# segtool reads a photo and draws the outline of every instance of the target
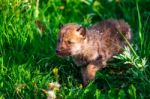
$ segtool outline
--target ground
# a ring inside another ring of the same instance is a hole
[[[150,8],[149,10],[150,0],[76,0],[40,0],[37,2],[39,0],[1,0],[0,3],[0,61],[0,98],[44,98],[48,97],[49,84],[55,82],[59,83],[62,86],[54,92],[58,99],[76,99],[77,97],[81,99],[103,99],[107,98],[114,99],[124,99],[129,98],[134,99],[149,98],[150,88],[150,60],[150,42],[149,38],[150,34],[150,29],[149,25],[150,21]],[[59,25],[71,22],[75,22],[84,26],[90,26],[96,23],[110,18],[119,19],[123,19],[130,24],[133,34],[132,39],[132,43],[128,43],[129,47],[130,48],[126,48],[124,52],[108,62],[108,67],[98,72],[97,73],[95,81],[90,83],[87,87],[83,88],[81,82],[82,82],[79,70],[75,65],[71,57],[67,57],[63,58],[57,56],[55,52],[57,39],[57,35],[59,31]]]

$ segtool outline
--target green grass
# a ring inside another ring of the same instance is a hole
[[[57,99],[106,99],[128,99],[126,98],[134,99],[138,99],[149,98],[150,88],[150,38],[150,25],[149,27],[150,19],[150,8],[149,10],[150,0],[97,0],[99,1],[91,0],[40,0],[38,9],[36,9],[36,4],[35,0],[1,0],[0,3],[0,98],[23,98],[27,99],[34,98],[46,98],[47,94],[43,90],[48,90],[48,84],[52,82],[58,82],[61,84],[61,88],[57,92]],[[126,48],[124,53],[119,55],[114,59],[108,63],[108,67],[98,72],[97,71],[96,81],[89,84],[86,88],[82,88],[81,81],[82,83],[79,68],[77,68],[70,57],[64,58],[57,57],[55,53],[57,39],[57,35],[59,31],[59,25],[62,23],[76,22],[85,26],[89,26],[97,22],[104,20],[109,18],[122,19],[128,22],[131,26],[133,34],[133,39],[130,45],[130,49]],[[36,11],[40,12],[37,15]]]

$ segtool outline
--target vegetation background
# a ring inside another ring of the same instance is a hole
[[[38,98],[36,99],[46,98],[48,95],[47,91],[49,88],[49,83],[54,82],[58,82],[61,84],[61,88],[59,90],[55,90],[58,99],[117,99],[124,99],[128,98],[133,99],[146,99],[150,98],[150,38],[150,0],[0,0],[0,98],[4,99],[5,98],[9,99],[14,98],[23,98],[27,99]],[[55,51],[57,39],[57,35],[59,31],[59,25],[71,22],[75,22],[81,24],[85,26],[90,26],[95,23],[104,20],[109,19],[107,18],[123,19],[130,24],[133,33],[133,37],[132,44],[129,44],[129,48],[126,48],[124,53],[117,56],[112,60],[108,63],[108,67],[97,73],[96,80],[95,82],[92,82],[85,88],[82,87],[80,74],[79,69],[75,65],[70,57],[65,58],[61,58],[56,56]]]

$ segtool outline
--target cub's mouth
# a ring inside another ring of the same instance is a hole
[[[56,54],[59,56],[70,56],[71,54],[72,53],[68,50],[63,50],[59,51],[61,50],[56,50]]]

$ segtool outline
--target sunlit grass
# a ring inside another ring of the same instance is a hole
[[[149,0],[102,0],[98,1],[92,0],[81,0],[77,1],[73,0],[48,0],[39,0],[39,6],[36,5],[36,1],[32,0],[26,0],[22,1],[18,0],[1,0],[0,3],[0,98],[23,98],[27,99],[34,98],[47,98],[48,94],[45,92],[49,92],[49,84],[55,82],[60,84],[61,86],[59,90],[55,92],[58,99],[72,99],[76,98],[85,99],[103,99],[107,98],[120,99],[133,98],[131,99],[142,98],[149,98],[150,89],[150,67],[150,43],[149,36],[150,29],[149,25],[150,21],[149,19],[150,13],[148,8],[150,3]],[[131,26],[133,34],[133,38],[132,43],[128,43],[131,47],[125,49],[125,52],[119,55],[114,59],[108,63],[108,67],[98,72],[97,73],[96,80],[92,82],[85,88],[83,88],[80,73],[80,69],[77,67],[75,65],[70,57],[63,58],[57,57],[55,51],[57,38],[57,34],[59,30],[59,25],[71,22],[75,22],[81,24],[85,26],[90,26],[93,24],[109,18],[122,19],[128,22]]]

